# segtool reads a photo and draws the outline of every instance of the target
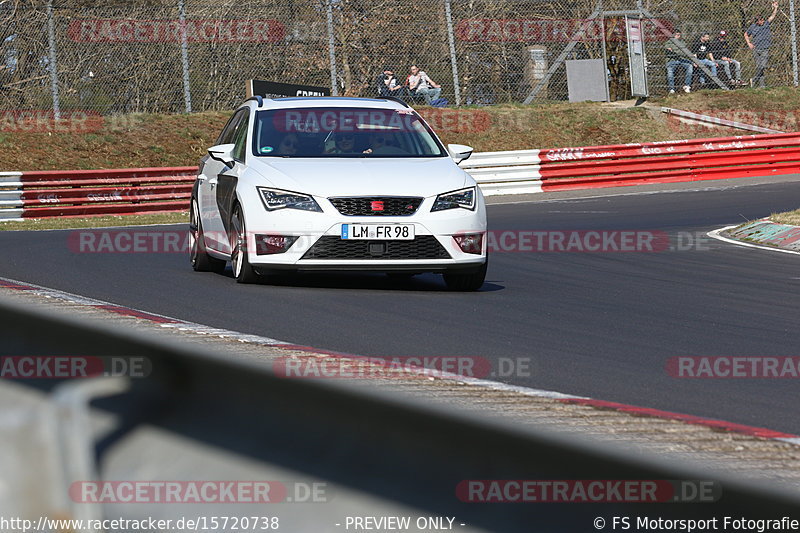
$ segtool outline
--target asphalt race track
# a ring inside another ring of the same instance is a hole
[[[332,350],[365,355],[471,355],[492,358],[532,358],[531,375],[494,378],[509,383],[721,419],[799,434],[800,417],[793,416],[800,401],[800,387],[795,379],[676,379],[664,370],[669,358],[677,356],[800,356],[800,256],[745,248],[705,238],[706,231],[800,206],[800,181],[703,191],[681,191],[489,206],[489,221],[491,230],[631,230],[668,232],[679,249],[648,253],[505,252],[492,255],[486,286],[479,293],[447,293],[439,276],[425,275],[406,283],[392,281],[381,275],[306,275],[276,279],[272,284],[245,286],[236,284],[230,276],[192,272],[186,256],[174,253],[77,253],[68,247],[69,230],[38,232],[0,232],[0,276],[28,282],[204,324]],[[182,225],[165,229],[183,231]]]

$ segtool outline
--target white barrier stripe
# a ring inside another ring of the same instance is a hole
[[[541,179],[542,175],[538,166],[528,167],[509,167],[478,169],[471,169],[466,171],[480,184],[496,182],[528,180],[536,180]]]
[[[542,189],[542,182],[537,180],[538,181],[522,182],[524,181],[501,183],[484,184],[480,186],[481,190],[485,196],[502,195],[527,194],[534,194],[543,192]]]
[[[539,156],[540,150],[536,149],[532,150],[509,151],[493,152],[486,152],[474,153],[471,157],[461,164],[462,168],[467,169],[484,167],[510,165],[529,164],[538,164],[541,160]]]
[[[0,207],[22,207],[24,204],[22,200],[0,200]]]
[[[21,182],[22,172],[0,172],[0,184],[3,184],[3,186],[21,186]]]
[[[23,209],[0,209],[0,220],[7,221],[18,221],[22,220]]]
[[[18,190],[0,190],[0,199],[9,200],[21,200],[21,196],[24,191]]]

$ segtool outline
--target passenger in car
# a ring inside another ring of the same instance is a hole
[[[298,152],[299,141],[297,135],[293,133],[289,133],[284,136],[277,148],[276,153],[278,155],[294,155]]]

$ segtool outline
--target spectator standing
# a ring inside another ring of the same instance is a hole
[[[665,48],[667,79],[670,94],[675,93],[674,79],[674,75],[676,67],[683,67],[685,72],[683,90],[688,93],[691,89],[691,84],[694,66],[693,62],[681,51],[687,47],[681,39],[682,35],[680,31],[675,31],[673,37],[667,41]]]
[[[778,1],[772,1],[772,7],[773,9],[771,15],[766,19],[761,15],[755,18],[754,23],[750,25],[744,34],[745,41],[753,53],[755,62],[756,70],[755,75],[751,82],[752,84],[762,88],[766,87],[765,74],[769,59],[769,49],[772,43],[772,39],[770,25],[776,16],[778,5]]]
[[[731,85],[741,85],[741,63],[732,58],[733,52],[730,43],[727,39],[727,31],[721,30],[713,44],[712,51],[717,65],[722,67]],[[735,75],[732,75],[731,66],[733,64]]]
[[[713,77],[716,77],[717,73],[717,68],[712,50],[712,45],[709,32],[704,32],[695,43],[691,51],[696,55],[698,62],[709,68]],[[701,69],[700,78],[700,83],[704,85],[711,82],[705,79],[705,74]]]
[[[410,94],[415,95],[422,96],[428,105],[433,101],[439,99],[441,92],[441,86],[433,81],[427,74],[413,64],[410,68],[410,74],[407,79],[408,86]]]

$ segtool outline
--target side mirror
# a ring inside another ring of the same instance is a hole
[[[220,144],[212,147],[208,149],[209,156],[213,159],[225,163],[226,165],[233,166],[234,160],[232,157],[232,152],[235,146],[234,144]]]
[[[448,150],[452,159],[458,164],[463,161],[467,160],[472,154],[474,149],[469,146],[457,144],[448,144]]]

